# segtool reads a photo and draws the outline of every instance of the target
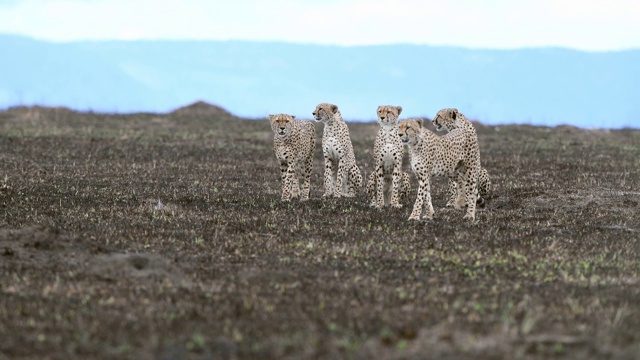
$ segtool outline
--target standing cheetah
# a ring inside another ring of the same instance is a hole
[[[316,137],[315,126],[311,121],[305,120],[296,121],[294,116],[283,114],[269,115],[271,123],[271,127],[274,133],[274,150],[280,165],[282,183],[282,193],[281,200],[287,201],[300,195],[300,201],[308,200],[310,191],[310,182],[312,170]],[[298,178],[301,174],[304,180],[300,191]]]
[[[471,134],[476,134],[473,124],[462,114],[455,108],[447,108],[439,111],[432,122],[437,131],[442,131],[446,129],[449,132],[455,129],[465,129]],[[478,166],[479,170],[477,179],[478,195],[476,203],[480,207],[484,207],[486,198],[491,188],[491,181],[487,170],[481,166],[479,152],[479,147],[477,143],[477,135],[475,135],[475,146],[478,150]],[[455,181],[449,181],[448,191],[451,196],[446,206],[454,206],[455,202],[458,197],[458,189]]]
[[[352,197],[357,195],[362,184],[363,179],[359,168],[356,163],[353,147],[350,137],[348,127],[336,105],[327,103],[322,103],[317,105],[312,114],[316,120],[324,123],[324,129],[322,143],[325,166],[324,177],[324,197],[339,197],[343,196],[348,197]]]
[[[402,164],[404,148],[398,136],[398,118],[402,110],[402,106],[379,106],[377,110],[377,118],[380,128],[375,139],[373,156],[375,160],[375,168],[372,174],[375,178],[375,194],[372,198],[371,206],[378,208],[388,205],[398,208],[402,207],[399,200],[399,193],[403,179]],[[385,187],[390,189],[390,198],[385,202]]]
[[[465,150],[467,143],[467,134],[461,129],[457,129],[443,136],[439,136],[427,129],[422,127],[422,119],[401,120],[398,129],[398,134],[402,142],[408,145],[410,152],[411,165],[419,184],[417,197],[409,220],[432,219],[434,214],[430,192],[430,183],[432,175],[448,176],[450,180],[455,179],[466,189],[470,187],[469,183],[474,179],[469,174],[469,169],[477,166],[477,158],[468,156]],[[474,220],[474,208],[468,208],[464,218]],[[424,207],[427,212],[422,216]]]

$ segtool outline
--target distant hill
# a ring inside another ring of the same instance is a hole
[[[640,127],[640,50],[612,52],[585,52],[556,48],[512,50],[476,50],[459,48],[405,45],[367,46],[349,47],[232,41],[118,41],[51,43],[13,36],[0,36],[0,108],[18,105],[66,106],[74,109],[104,112],[167,112],[200,99],[223,106],[233,114],[241,117],[264,118],[270,113],[286,112],[307,119],[318,102],[333,102],[340,106],[343,116],[349,120],[373,120],[378,104],[403,105],[405,117],[416,116],[431,117],[442,107],[457,107],[471,118],[487,123],[569,124],[584,127]]]
[[[170,112],[170,114],[178,116],[207,116],[225,118],[230,118],[235,117],[231,113],[224,109],[218,106],[210,104],[204,101],[197,101],[197,102],[181,107]]]

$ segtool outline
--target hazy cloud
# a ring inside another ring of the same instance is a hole
[[[479,48],[513,48],[539,46],[558,46],[590,50],[603,50],[640,48],[640,3],[636,0],[585,0],[577,2],[573,0],[490,0],[486,1],[462,0],[307,0],[294,2],[281,0],[266,1],[260,0],[213,1],[135,0],[38,0],[12,1],[0,0],[0,32],[25,35],[47,40],[62,41],[97,39],[202,39],[226,40],[230,39],[286,41],[290,42],[353,45],[401,43],[461,46]]]

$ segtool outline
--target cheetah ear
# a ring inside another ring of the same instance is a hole
[[[297,117],[293,115],[292,114],[291,118],[294,119]]]
[[[456,119],[457,113],[458,112],[457,109],[455,109],[455,108],[451,110],[451,115],[454,120]]]
[[[338,109],[338,106],[336,105],[331,105],[331,110],[333,114],[337,113]]]
[[[416,122],[419,126],[420,127],[424,126],[423,125],[423,119],[421,118],[416,118],[415,120]]]
[[[272,120],[273,119],[275,115],[271,114],[269,114],[268,117],[269,120]]]
[[[402,107],[401,106],[397,106],[396,108],[398,111],[398,115],[400,115],[402,111]]]

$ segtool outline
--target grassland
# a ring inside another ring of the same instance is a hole
[[[322,167],[319,126],[310,202],[281,203],[279,172],[272,149],[272,136],[267,120],[241,120],[224,113],[194,113],[112,115],[74,112],[64,109],[22,108],[0,112],[0,358],[229,359],[262,358],[459,359],[640,358],[640,130],[585,130],[569,127],[477,126],[483,161],[495,186],[485,209],[479,210],[475,224],[462,221],[463,211],[444,209],[446,183],[437,179],[432,187],[436,218],[429,222],[408,222],[416,188],[402,209],[371,210],[363,194],[355,199],[321,199]],[[371,154],[377,123],[350,123],[357,161],[367,175],[373,167]]]

